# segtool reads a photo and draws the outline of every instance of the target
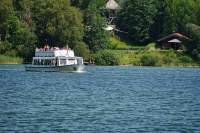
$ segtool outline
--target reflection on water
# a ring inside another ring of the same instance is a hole
[[[120,132],[125,133],[129,132],[168,133],[200,133],[200,86],[200,69],[184,68],[158,68],[136,67],[87,67],[86,72],[76,73],[65,73],[29,72],[25,72],[23,65],[0,65],[0,132],[70,132],[92,132],[109,132],[113,133]]]

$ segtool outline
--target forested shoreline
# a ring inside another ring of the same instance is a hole
[[[126,42],[131,47],[137,46],[146,47],[149,43],[154,42],[160,38],[174,32],[178,32],[188,36],[192,40],[185,46],[186,50],[184,53],[184,60],[190,60],[186,63],[194,62],[198,64],[200,60],[200,4],[199,0],[164,0],[160,1],[156,0],[117,0],[121,8],[117,12],[117,18],[116,22],[117,28],[124,32],[119,32],[111,33],[105,30],[107,23],[108,11],[105,7],[107,0],[28,0],[1,0],[0,5],[0,55],[12,57],[20,57],[24,59],[24,62],[29,62],[34,54],[34,49],[37,47],[43,47],[45,43],[53,47],[63,47],[68,46],[75,50],[76,55],[83,56],[86,61],[95,58],[99,64],[108,65],[126,64],[127,62],[120,63],[118,61],[111,63],[115,57],[115,50],[120,50],[113,46],[112,38],[116,38],[122,42]],[[137,64],[131,63],[134,65],[141,64],[142,58],[141,56]],[[173,55],[177,56],[177,60],[179,60],[179,53]],[[102,59],[105,53],[108,58]],[[146,53],[146,51],[144,50],[139,53]],[[137,51],[134,57],[138,56]],[[157,56],[161,57],[160,52]],[[104,64],[98,62],[105,62]],[[109,50],[113,52],[108,52]]]

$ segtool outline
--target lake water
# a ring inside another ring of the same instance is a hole
[[[158,68],[136,67],[87,67],[86,72],[80,73],[65,73],[25,72],[22,65],[0,65],[0,133],[9,132],[50,132],[54,133],[58,132],[87,133],[115,133],[119,132],[124,133],[174,133],[200,133],[200,69],[196,68]]]

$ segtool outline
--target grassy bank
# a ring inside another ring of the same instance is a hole
[[[119,64],[124,65],[128,64],[138,66],[166,66],[171,67],[175,66],[184,67],[188,67],[199,66],[199,64],[197,64],[195,60],[193,60],[190,56],[185,53],[173,51],[172,50],[164,51],[144,51],[146,50],[138,52],[124,51],[118,51],[118,55],[121,55],[118,57],[121,57],[119,61]]]
[[[169,50],[162,50],[158,49],[155,47],[155,43],[151,43],[145,46],[143,46],[132,44],[128,44],[124,42],[122,42],[114,38],[111,38],[111,46],[109,50],[100,51],[94,55],[95,60],[97,65],[123,65],[144,66],[151,66],[172,67],[199,67],[200,63],[192,58],[192,57],[185,52],[181,51]]]
[[[121,41],[120,40],[113,37],[111,37],[110,40],[111,43],[110,44],[109,49],[113,49],[117,50],[115,49],[120,50],[144,50],[145,48],[145,46],[143,45],[135,44],[131,44]]]
[[[193,60],[190,56],[183,52],[178,52],[171,50],[167,50],[163,51],[159,50],[152,51],[144,50],[140,51],[124,50],[106,50],[96,54],[95,57],[97,65],[124,65],[143,66],[152,66],[171,67],[195,67],[200,66],[200,64],[197,63],[197,61]]]
[[[22,64],[23,63],[23,59],[19,57],[14,57],[2,55],[0,55],[0,64]]]

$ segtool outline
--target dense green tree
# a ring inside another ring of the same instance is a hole
[[[96,51],[107,48],[107,47],[109,43],[109,33],[104,29],[106,26],[106,22],[107,24],[105,17],[102,17],[99,10],[98,6],[100,6],[95,2],[97,1],[91,1],[87,10],[86,10],[84,18],[85,18],[85,33],[84,40],[89,47],[91,51]]]
[[[196,24],[199,25],[200,25],[200,2],[197,0],[196,0],[195,7],[196,20]]]
[[[6,54],[6,52],[10,50],[11,48],[12,50],[12,44],[7,41],[4,41],[0,43],[0,54]]]
[[[167,2],[167,0],[162,0],[164,1],[156,1],[155,6],[156,4],[156,8],[157,10],[156,15],[154,19],[154,22],[150,29],[150,33],[153,38],[156,39],[160,38],[169,33],[169,32],[170,31],[170,32],[174,31],[174,29],[173,28],[163,27],[165,26],[163,25],[167,26],[174,27],[175,23],[173,21],[175,20],[167,20],[172,16],[170,16],[171,14],[172,13],[167,10],[169,9],[168,6],[169,6]],[[165,24],[167,23],[172,23],[169,25]],[[166,29],[168,30],[166,30],[165,28],[168,28]],[[166,31],[167,31],[167,32],[166,34]]]
[[[128,32],[128,34],[132,39],[133,41],[138,42],[147,42],[150,38],[149,34],[149,30],[152,24],[153,24],[153,20],[156,11],[155,8],[154,0],[128,0],[125,2],[124,3],[120,12],[120,16],[119,20],[120,24],[120,29],[122,29],[124,31]]]
[[[173,31],[184,32],[187,23],[195,23],[196,21],[195,4],[196,6],[197,2],[196,0],[166,0],[167,6],[166,10],[167,14],[165,15],[164,13],[164,16],[168,16],[165,20],[164,27],[162,28],[166,29],[163,31],[166,33],[171,33]],[[170,25],[171,24],[173,25]]]
[[[89,56],[90,52],[86,44],[84,43],[80,43],[78,44],[74,47],[75,55],[78,56],[85,58],[83,59],[85,60],[89,60],[90,57]]]
[[[173,32],[185,32],[185,28],[187,23],[195,23],[198,21],[197,18],[197,9],[198,2],[195,0],[164,0],[162,1],[156,1],[157,12],[153,26],[151,28],[151,35],[155,38],[153,39],[157,39]]]
[[[47,42],[51,45],[54,46],[58,46],[62,47],[68,45],[73,48],[75,45],[82,41],[83,33],[82,16],[80,12],[75,8],[70,6],[70,4],[69,0],[49,0],[43,1],[39,0],[35,0],[34,3],[33,13],[34,15],[33,17],[36,24],[36,33],[39,38],[39,41],[42,45],[42,43]]]
[[[13,12],[13,10],[12,1],[10,0],[1,0],[0,5],[0,42],[3,41],[5,41],[6,35],[6,33],[5,24],[9,17]]]
[[[190,23],[189,25],[188,23],[186,27],[187,33],[190,37],[192,40],[193,41],[189,44],[187,46],[188,51],[194,56],[198,59],[200,60],[200,26],[193,24]]]
[[[36,38],[37,38],[36,36],[26,24],[19,20],[20,19],[16,16],[10,16],[6,25],[6,28],[8,32],[9,36],[7,38],[7,42],[8,40],[11,44],[12,42],[12,48],[16,50],[20,56],[24,56],[26,58],[30,57],[32,54],[33,49],[35,48]]]
[[[179,0],[177,4],[176,11],[176,16],[177,30],[180,32],[185,32],[186,25],[189,23],[196,23],[197,19],[196,21],[196,13],[194,13],[196,9],[195,8],[195,4],[196,4],[198,3],[194,1],[196,0]]]
[[[110,66],[115,65],[119,65],[120,61],[119,62],[119,58],[118,56],[115,52],[107,50],[101,50],[97,52],[94,58],[95,58],[95,63],[98,65],[105,65]]]
[[[77,7],[81,9],[83,9],[81,10],[87,9],[88,6],[91,0],[71,0],[72,7],[73,6]]]
[[[17,12],[14,9],[13,4],[12,6],[12,1],[8,0],[9,1],[5,0],[7,1],[2,1],[2,3],[0,3],[1,12],[2,14],[0,15],[1,17],[0,28],[1,34],[0,32],[2,42],[1,47],[1,54],[4,54],[14,56],[20,55],[26,58],[30,57],[32,53],[31,51],[33,50],[35,42],[36,42],[36,37],[34,33],[28,25],[21,19],[17,16]],[[23,47],[23,51],[22,49]]]
[[[34,29],[34,25],[33,18],[32,19],[33,15],[32,11],[34,0],[13,0],[13,5],[16,12],[16,14],[20,19],[21,20],[28,25],[29,25],[30,28]]]
[[[0,5],[0,26],[2,24],[7,20],[13,9],[12,2],[11,0],[1,0]]]
[[[165,0],[164,2],[166,3],[166,7],[165,7],[163,15],[164,15],[164,21],[163,28],[165,35],[167,34],[171,34],[172,32],[176,32],[178,28],[176,21],[177,14],[176,10],[178,1],[176,0]]]
[[[107,0],[1,0],[0,5],[0,54],[13,55],[19,55],[25,57],[26,59],[31,57],[34,49],[36,46],[41,47],[46,41],[49,45],[62,47],[68,45],[72,48],[74,48],[77,55],[84,56],[86,59],[89,53],[88,48],[94,52],[96,52],[102,49],[106,49],[109,43],[109,33],[104,30],[107,25],[106,15],[108,17],[108,12],[105,7]],[[136,42],[146,43],[150,41],[154,41],[157,39],[173,32],[178,32],[187,33],[193,41],[187,46],[189,52],[196,57],[200,59],[200,41],[199,37],[200,13],[200,4],[199,0],[164,0],[160,1],[156,0],[116,0],[121,6],[119,17],[119,29],[128,33],[124,35],[129,37]]]

